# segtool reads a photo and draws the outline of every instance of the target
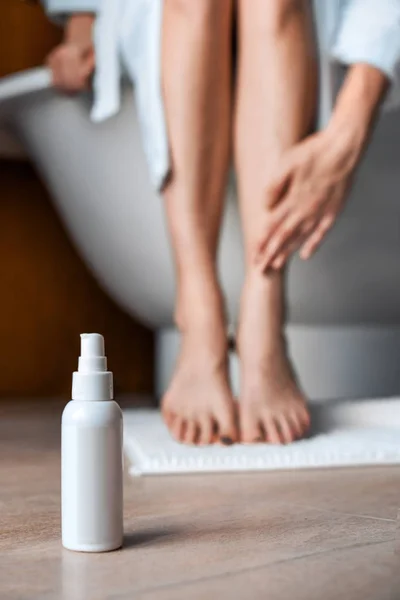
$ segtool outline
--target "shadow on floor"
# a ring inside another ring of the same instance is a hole
[[[175,539],[181,535],[183,531],[178,528],[170,527],[171,528],[151,529],[139,531],[129,532],[124,535],[124,540],[123,547],[126,548],[142,547],[148,545],[155,545],[161,541],[165,541]]]

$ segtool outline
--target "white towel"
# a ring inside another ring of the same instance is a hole
[[[131,464],[130,472],[134,475],[145,475],[211,472],[257,471],[302,468],[341,467],[368,465],[400,464],[400,399],[370,400],[317,404],[312,407],[313,433],[311,437],[285,446],[276,446],[265,444],[197,447],[178,444],[172,439],[157,410],[128,410],[124,412],[124,447]]]
[[[91,113],[91,119],[95,122],[103,121],[119,112],[121,101],[121,94],[120,33],[125,4],[124,0],[103,1],[100,5],[100,9],[95,23],[94,34],[96,53],[96,69],[93,82],[94,94],[94,102]]]

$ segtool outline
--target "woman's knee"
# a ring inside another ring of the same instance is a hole
[[[218,18],[230,13],[232,0],[165,0],[165,10],[167,10],[175,17],[186,21],[188,27],[202,28],[215,26],[218,22]]]
[[[248,0],[239,0],[239,13],[251,29],[253,35],[261,34],[263,36],[282,33],[286,28],[298,15],[307,11],[307,0],[275,0],[272,2],[265,2],[265,0],[253,0],[253,2],[248,2]]]

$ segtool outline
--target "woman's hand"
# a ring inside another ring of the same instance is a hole
[[[278,168],[276,177],[267,190],[267,224],[256,261],[265,269],[272,268],[279,269],[283,267],[289,256],[301,246],[301,257],[307,259],[314,253],[335,221],[343,206],[359,151],[358,144],[350,144],[340,137],[340,133],[329,129],[322,132],[312,135],[292,148],[284,155]]]
[[[350,68],[338,97],[332,118],[326,129],[307,138],[290,149],[283,156],[275,177],[267,191],[267,205],[266,224],[255,260],[265,270],[269,268],[281,269],[290,255],[301,246],[301,257],[307,259],[314,253],[335,221],[343,206],[355,170],[369,139],[378,109],[388,87],[388,77],[373,66],[358,63]]]
[[[52,72],[53,84],[60,89],[66,92],[73,93],[78,92],[87,87],[95,66],[95,56],[92,32],[94,19],[94,15],[90,14],[76,14],[70,17],[66,27],[64,41],[51,52],[47,59],[47,64],[50,68]]]

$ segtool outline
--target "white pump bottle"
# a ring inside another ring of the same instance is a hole
[[[104,338],[98,334],[81,334],[81,353],[78,370],[73,374],[72,401],[65,407],[62,418],[62,544],[69,550],[91,552],[101,552],[113,550],[121,547],[123,540],[123,496],[122,413],[118,405],[113,399],[113,377],[111,372],[107,371],[107,361],[104,350]]]

